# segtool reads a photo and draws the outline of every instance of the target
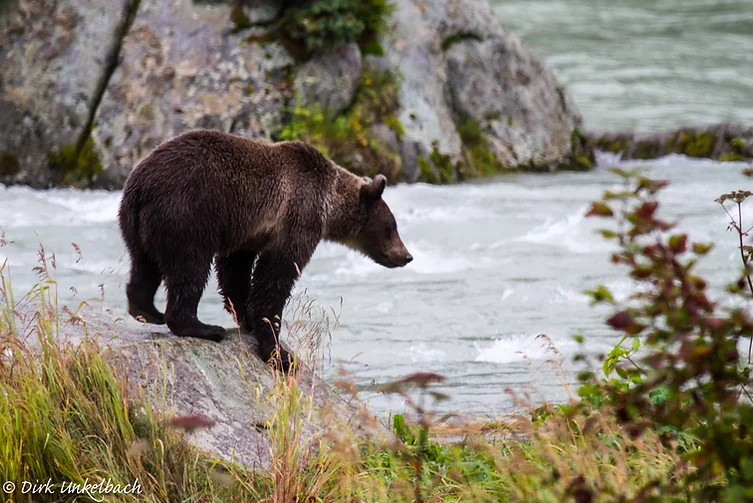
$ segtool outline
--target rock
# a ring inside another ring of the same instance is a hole
[[[399,133],[398,145],[379,131],[375,133],[389,145],[384,151],[394,155],[387,164],[403,169],[403,179],[448,182],[463,177],[497,173],[501,167],[546,170],[564,167],[590,167],[592,155],[578,133],[580,118],[567,93],[537,57],[506,31],[486,0],[395,0],[387,31],[379,41],[385,55],[362,56],[356,43],[345,44],[297,64],[283,39],[275,43],[272,29],[285,4],[271,0],[72,0],[68,2],[6,0],[0,20],[0,64],[4,65],[0,86],[0,183],[27,183],[37,187],[63,184],[119,188],[135,165],[157,145],[189,129],[210,128],[265,140],[276,138],[298,93],[303,104],[319,104],[334,115],[345,110],[354,102],[363,69],[394,73],[400,80],[397,112],[385,123]],[[475,133],[471,140],[461,134],[465,126]]]
[[[270,392],[283,377],[270,369],[255,355],[255,343],[249,335],[230,330],[225,340],[219,343],[190,338],[176,338],[164,327],[146,325],[133,327],[131,323],[102,321],[90,311],[83,311],[76,318],[60,315],[59,340],[66,340],[75,345],[85,340],[96,340],[103,349],[103,353],[120,377],[127,380],[133,400],[148,400],[165,418],[195,416],[214,422],[213,426],[183,433],[184,439],[207,454],[255,468],[268,467],[272,450],[270,432],[265,425],[275,411]],[[297,380],[304,400],[312,399],[314,414],[303,421],[301,440],[306,444],[324,434],[343,432],[353,433],[358,437],[382,438],[386,431],[365,408],[344,400],[310,370],[299,370]],[[35,311],[27,306],[18,312],[18,327],[26,327],[27,332],[19,334],[22,340],[33,341]]]
[[[403,167],[409,181],[418,175],[417,156],[426,156],[432,149],[432,142],[438,142],[439,151],[453,156],[459,161],[462,144],[456,131],[453,117],[445,95],[447,76],[441,44],[444,36],[438,31],[444,20],[446,1],[430,0],[419,4],[408,1],[397,1],[390,22],[390,30],[383,38],[382,44],[389,59],[401,78],[400,97],[401,108],[399,118],[404,128]]]
[[[447,49],[448,87],[453,112],[459,120],[471,118],[483,126],[493,151],[500,162],[509,167],[557,164],[570,153],[572,132],[579,120],[569,113],[558,93],[558,85],[552,73],[547,71],[540,60],[525,50],[517,39],[507,36],[494,35],[482,42],[470,39],[458,42]]]
[[[721,161],[753,161],[753,127],[732,123],[721,123],[709,125],[683,128],[667,132],[649,133],[631,131],[590,133],[587,138],[589,144],[592,148],[600,151],[617,153],[625,160],[635,159],[640,160],[653,159],[671,154],[681,154],[697,158],[706,158]]]
[[[295,90],[302,106],[319,105],[330,114],[334,116],[343,111],[354,99],[362,69],[362,60],[360,50],[357,44],[352,43],[336,47],[326,53],[317,55],[305,63],[298,69],[294,83]]]
[[[240,4],[246,17],[247,21],[250,25],[262,25],[270,23],[277,19],[282,9],[282,3],[277,0],[247,0]]]
[[[199,4],[189,0],[160,1],[156,0],[142,0],[136,17],[123,42],[119,64],[109,83],[95,118],[96,126],[92,133],[96,148],[103,158],[106,170],[98,185],[120,187],[133,167],[157,145],[189,129],[207,127],[259,139],[268,139],[281,122],[284,107],[290,98],[290,91],[285,82],[287,73],[294,61],[281,45],[269,42],[247,41],[250,36],[260,37],[265,33],[259,28],[235,34],[231,18],[232,4]]]
[[[487,2],[467,0],[428,0],[419,4],[410,1],[397,2],[392,18],[391,32],[383,38],[386,52],[402,78],[400,118],[405,128],[403,158],[407,178],[410,182],[419,171],[416,159],[433,150],[435,143],[439,153],[450,157],[451,162],[456,163],[462,160],[463,143],[456,126],[469,118],[479,123],[492,150],[501,164],[509,168],[535,168],[568,165],[572,156],[571,136],[582,120],[566,93],[539,58],[526,49],[517,38],[507,33]]]
[[[113,0],[109,2],[97,2],[89,0],[73,0],[62,2],[47,0],[15,0],[2,7],[0,18],[0,155],[7,159],[14,158],[17,169],[8,172],[0,171],[0,183],[23,183],[42,188],[51,185],[58,177],[47,168],[50,155],[61,151],[65,146],[74,147],[87,126],[92,111],[99,97],[99,87],[116,44],[115,35],[127,16],[131,0]]]

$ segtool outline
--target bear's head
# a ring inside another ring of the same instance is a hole
[[[362,253],[380,265],[390,268],[402,267],[411,262],[413,258],[406,248],[399,235],[395,219],[390,209],[382,197],[387,181],[383,175],[377,175],[372,182],[366,183],[359,179],[358,184],[354,188],[358,191],[353,198],[358,207],[354,215],[350,215],[351,222],[338,228],[348,227],[349,232],[340,234],[339,239],[334,239],[357,251]]]

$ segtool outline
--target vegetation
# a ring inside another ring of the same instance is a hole
[[[457,167],[448,154],[442,154],[439,150],[439,143],[436,139],[432,144],[432,151],[429,155],[428,159],[422,156],[418,157],[419,175],[418,181],[437,184],[446,184],[454,182],[456,178]]]
[[[381,54],[383,51],[378,41],[378,35],[386,30],[387,19],[393,8],[388,0],[313,0],[305,2],[287,2],[279,18],[272,24],[269,37],[278,41],[284,45],[300,60],[308,59],[312,54],[329,49],[339,44],[357,42],[364,54]],[[252,26],[239,3],[231,14],[231,19],[238,31]]]
[[[79,188],[85,188],[90,185],[94,177],[102,173],[103,167],[99,156],[94,148],[93,138],[89,135],[83,143],[81,148],[77,149],[75,145],[66,145],[58,152],[49,154],[49,164],[52,172],[57,174],[62,180],[63,184],[73,186]]]
[[[463,178],[467,178],[481,176],[487,176],[502,172],[506,169],[497,159],[494,153],[491,149],[479,122],[469,117],[457,124],[457,131],[463,144],[463,160],[461,174]]]
[[[603,369],[607,379],[614,371],[617,376],[605,381],[588,372],[583,375],[581,411],[608,410],[632,437],[638,438],[648,430],[662,434],[665,446],[681,455],[681,463],[645,487],[644,494],[667,501],[747,501],[753,499],[753,437],[749,428],[753,415],[753,404],[749,393],[753,342],[753,323],[746,308],[753,296],[750,264],[752,248],[744,244],[748,230],[743,223],[741,205],[752,193],[740,191],[723,195],[718,200],[731,219],[730,228],[738,237],[743,271],[740,278],[728,287],[728,294],[739,301],[721,305],[708,298],[706,281],[695,273],[697,262],[712,249],[712,243],[692,243],[686,234],[673,232],[675,225],[659,217],[657,195],[667,183],[646,178],[639,173],[616,170],[625,180],[625,190],[605,193],[604,199],[593,204],[588,215],[617,219],[618,231],[604,230],[603,235],[619,245],[611,260],[628,268],[630,277],[642,286],[624,305],[618,306],[608,289],[600,287],[590,293],[595,302],[615,305],[615,312],[606,322],[625,336],[623,342],[630,342],[628,348],[618,345],[604,362]],[[748,351],[747,362],[741,359],[739,348],[745,346]]]
[[[367,68],[361,75],[359,85],[354,102],[346,111],[335,117],[331,117],[327,111],[318,106],[304,107],[298,104],[291,111],[290,119],[283,127],[278,139],[283,140],[301,140],[312,144],[336,162],[350,171],[359,175],[372,177],[380,173],[385,175],[391,183],[400,182],[402,175],[401,157],[373,133],[373,128],[378,125],[387,126],[399,139],[403,133],[403,127],[395,113],[397,108],[398,76],[389,72],[380,72]]]
[[[594,151],[588,144],[588,139],[581,131],[576,128],[573,131],[571,135],[572,157],[569,168],[578,171],[587,171],[592,169],[595,165]]]
[[[753,152],[745,138],[730,138],[723,125],[699,131],[691,128],[682,129],[665,137],[648,135],[644,137],[635,137],[630,133],[610,134],[592,139],[593,147],[599,150],[629,155],[629,158],[642,160],[653,159],[669,154],[676,153],[696,158],[708,158],[717,159],[722,162],[743,162],[751,159]]]

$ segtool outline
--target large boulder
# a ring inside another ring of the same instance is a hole
[[[106,168],[100,185],[120,186],[135,165],[157,145],[186,130],[198,128],[218,129],[252,138],[268,138],[281,121],[284,107],[290,99],[291,91],[285,79],[294,60],[280,44],[258,41],[264,32],[261,27],[236,33],[237,26],[233,19],[232,3],[198,3],[191,0],[141,0],[137,15],[123,42],[119,65],[111,78],[96,116],[92,136]]]
[[[268,468],[273,449],[272,440],[285,432],[274,432],[269,428],[282,427],[272,416],[281,412],[292,395],[279,392],[281,379],[289,379],[274,371],[256,356],[254,339],[231,329],[222,343],[172,336],[165,327],[106,321],[87,307],[74,316],[61,311],[56,336],[61,344],[77,345],[87,341],[96,341],[120,378],[127,380],[129,392],[135,402],[149,401],[151,407],[167,420],[178,418],[210,426],[182,432],[184,439],[209,455],[254,468]],[[346,436],[376,439],[385,438],[387,430],[359,403],[346,401],[309,369],[303,368],[295,374],[302,404],[298,439],[305,444],[316,448],[316,440],[326,434],[329,438],[339,432]],[[27,305],[17,310],[18,337],[29,346],[34,347],[37,313],[34,306]]]
[[[362,61],[360,49],[357,44],[353,43],[338,46],[328,51],[315,55],[298,69],[294,82],[298,104],[304,106],[318,105],[334,116],[343,111],[354,99],[362,69]]]
[[[419,175],[417,158],[429,158],[434,150],[456,162],[460,161],[464,147],[458,126],[471,120],[479,127],[500,164],[508,168],[549,169],[570,165],[573,157],[573,133],[580,124],[581,118],[564,89],[539,58],[524,47],[517,38],[507,32],[486,1],[471,0],[428,0],[423,2],[397,1],[389,32],[384,38],[386,53],[402,77],[400,118],[404,126],[403,160],[407,179],[414,182]]]
[[[357,101],[363,72],[390,73],[400,82],[396,100],[389,96],[389,117],[372,117],[368,157],[351,148],[361,164],[378,164],[381,157],[390,156],[386,165],[402,170],[405,181],[453,181],[467,175],[491,174],[514,168],[548,170],[564,167],[590,167],[591,154],[578,128],[581,120],[566,91],[540,61],[506,30],[485,0],[395,0],[387,31],[380,40],[385,56],[362,55],[357,43],[344,44],[312,56],[308,61],[294,61],[284,36],[272,32],[284,4],[270,0],[112,0],[72,0],[68,2],[10,0],[0,5],[0,63],[4,67],[0,84],[0,183],[26,183],[40,187],[58,184],[119,188],[135,165],[157,145],[189,129],[212,128],[259,139],[274,139],[281,130],[297,95],[303,105],[318,105],[335,116]]]
[[[102,78],[112,57],[116,56],[117,34],[126,21],[132,0],[113,0],[106,2],[91,0],[70,0],[65,2],[49,0],[11,0],[0,5],[0,129],[0,182],[28,184],[37,187],[46,187],[61,180],[61,174],[49,171],[49,160],[63,151],[75,148],[86,128],[99,96]]]

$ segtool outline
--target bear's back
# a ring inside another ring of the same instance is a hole
[[[337,168],[315,148],[302,142],[283,142],[271,144],[213,130],[197,130],[182,134],[158,146],[135,168],[124,189],[124,199],[136,198],[152,214],[161,216],[160,228],[182,229],[193,235],[213,235],[219,249],[233,248],[255,236],[275,234],[288,227],[290,222],[324,221],[327,202],[334,188]]]

